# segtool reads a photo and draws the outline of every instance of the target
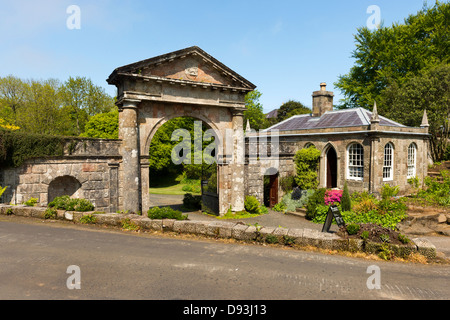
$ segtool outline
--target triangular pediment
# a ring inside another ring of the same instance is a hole
[[[176,80],[188,81],[240,88],[254,90],[256,86],[214,58],[198,47],[195,46],[184,49],[127,65],[116,69],[109,77],[108,83],[115,84],[116,77],[120,74],[137,75],[145,77],[155,77]]]

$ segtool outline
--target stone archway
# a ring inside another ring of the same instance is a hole
[[[67,176],[62,176],[58,177],[51,181],[48,187],[48,204],[52,201],[57,197],[67,195],[71,197],[77,197],[80,189],[81,191],[81,183],[75,178],[71,176],[65,175]]]
[[[223,142],[218,152],[219,162],[219,213],[224,214],[231,206],[233,211],[244,210],[244,155],[243,112],[245,108],[245,94],[256,89],[254,85],[199,48],[192,47],[117,68],[108,78],[108,83],[116,86],[118,91],[119,123],[119,137],[122,141],[121,153],[122,157],[122,180],[123,203],[120,209],[145,212],[150,206],[148,193],[149,183],[148,153],[151,140],[157,129],[169,119],[182,116],[190,116],[206,122]],[[227,145],[224,138],[232,132],[232,145]]]

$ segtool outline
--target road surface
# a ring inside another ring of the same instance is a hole
[[[70,223],[42,221],[38,219],[1,216],[0,221],[0,299],[101,299],[212,300],[268,300],[336,299],[450,299],[450,267],[446,265],[430,265],[384,262],[306,252],[298,250],[211,240],[188,239],[147,234],[141,234],[109,229],[103,227],[75,225]],[[381,289],[368,289],[368,279],[376,273],[367,273],[374,264],[379,270]],[[79,267],[79,273],[68,267]]]

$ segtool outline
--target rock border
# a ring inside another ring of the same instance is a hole
[[[345,239],[330,233],[323,233],[317,230],[307,229],[297,229],[277,227],[257,227],[239,222],[221,221],[173,220],[175,219],[154,220],[134,214],[87,212],[77,212],[58,210],[56,219],[72,221],[78,224],[83,216],[95,215],[96,219],[95,224],[117,227],[121,227],[124,220],[128,219],[133,224],[144,230],[150,230],[190,234],[251,242],[272,243],[278,243],[288,245],[295,244],[301,246],[312,246],[323,249],[354,252],[377,253],[380,249],[381,243],[365,242],[361,239]],[[390,250],[400,257],[406,257],[416,251],[430,260],[436,258],[436,248],[429,240],[422,238],[415,238],[410,245],[389,245]],[[45,211],[49,208],[43,207],[32,207],[24,205],[10,205],[0,204],[0,214],[45,219]]]

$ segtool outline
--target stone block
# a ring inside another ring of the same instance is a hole
[[[289,229],[280,227],[276,228],[275,228],[272,234],[277,237],[279,242],[283,243],[284,241],[284,235],[285,237],[288,233]]]
[[[163,219],[162,223],[162,227],[164,231],[171,231],[173,230],[174,222],[177,220],[173,219]]]
[[[364,241],[361,239],[349,239],[348,242],[348,249],[350,252],[354,252],[363,251],[364,247]]]
[[[424,256],[430,259],[432,259],[436,258],[436,248],[428,239],[422,238],[414,238],[416,239],[412,239],[413,243],[416,245],[417,249],[418,252]]]
[[[294,243],[298,245],[302,245],[303,243],[303,229],[289,229],[287,235],[287,236],[292,238],[294,239]]]
[[[303,239],[302,241],[304,245],[316,246],[317,247],[319,243],[319,231],[310,229],[304,229],[303,232]]]
[[[184,231],[184,225],[186,221],[182,220],[178,220],[174,221],[173,227],[173,231],[176,232],[180,233]]]
[[[209,223],[204,221],[197,221],[195,225],[195,233],[201,235],[207,235],[208,233],[208,227]]]
[[[329,250],[333,249],[333,241],[338,239],[341,238],[337,236],[337,235],[329,233],[325,233],[319,232],[318,237],[319,235],[319,241],[318,246],[321,248],[325,249],[329,249]]]
[[[257,239],[258,233],[257,227],[253,226],[249,226],[244,232],[243,236],[245,241],[254,241]]]
[[[272,234],[274,232],[275,228],[271,227],[264,227],[260,229],[257,236],[257,241],[265,242],[267,236]]]
[[[233,227],[237,224],[235,223],[230,223],[224,222],[220,225],[219,229],[219,233],[218,236],[222,238],[231,238],[232,236],[232,232],[231,234]]]
[[[151,220],[150,227],[150,228],[154,230],[161,231],[163,230],[163,220],[161,219],[156,219],[152,220],[148,218],[144,218],[141,220],[147,220],[145,219]]]
[[[231,233],[231,237],[234,239],[240,240],[244,240],[244,234],[246,229],[248,229],[248,227],[247,225],[237,224],[232,228]]]
[[[44,219],[44,217],[46,209],[45,207],[33,207],[31,211],[31,217],[42,219]]]
[[[207,225],[207,235],[210,236],[216,237],[219,236],[219,231],[221,224],[220,222],[212,222]]]

